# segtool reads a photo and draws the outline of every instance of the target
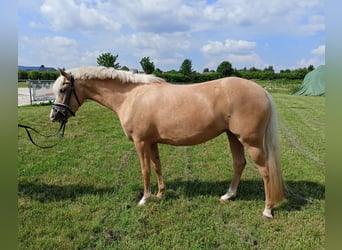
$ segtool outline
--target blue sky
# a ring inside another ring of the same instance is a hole
[[[174,69],[178,70],[184,59],[191,59],[195,71],[202,72],[204,68],[216,69],[219,63],[226,60],[230,62],[234,68],[254,67],[262,69],[271,65],[278,71],[282,69],[292,69],[311,65],[317,66],[325,63],[325,25],[324,0],[275,0],[271,1],[247,0],[202,1],[174,0],[170,1],[154,0],[111,0],[36,0],[30,1],[18,0],[18,64],[28,66],[39,65],[70,68],[89,65],[96,66],[96,59],[101,53],[108,52],[118,56],[119,65],[141,70],[139,62],[143,56],[149,56],[156,66],[164,71]]]

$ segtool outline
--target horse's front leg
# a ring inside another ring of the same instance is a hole
[[[139,156],[140,163],[142,175],[143,175],[144,183],[144,192],[143,196],[139,202],[138,205],[144,205],[147,201],[151,194],[150,172],[151,151],[151,145],[145,141],[135,140],[134,142],[137,152]]]

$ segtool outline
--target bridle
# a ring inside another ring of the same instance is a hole
[[[68,117],[67,116],[69,112],[72,116],[75,116],[75,112],[71,109],[70,104],[70,102],[72,94],[74,95],[79,106],[81,106],[81,104],[76,93],[74,85],[74,78],[71,74],[70,81],[70,88],[69,88],[67,93],[66,94],[66,100],[65,104],[61,103],[55,102],[51,105],[52,107],[56,112],[55,116],[61,118],[59,119],[63,122],[61,123],[65,123],[68,121]]]
[[[58,103],[56,102],[52,104],[52,109],[54,109],[56,113],[55,115],[57,119],[57,120],[61,121],[61,125],[59,129],[56,133],[48,135],[41,134],[40,132],[35,129],[31,127],[26,125],[18,124],[18,127],[24,128],[25,129],[30,140],[35,146],[45,149],[51,148],[57,145],[62,139],[64,135],[65,127],[68,120],[68,113],[69,113],[73,116],[75,116],[75,112],[71,109],[70,104],[70,102],[72,94],[74,95],[80,107],[82,105],[81,104],[76,93],[74,85],[74,78],[71,74],[70,83],[70,87],[68,90],[66,98],[66,104]],[[51,145],[47,146],[43,146],[36,143],[33,139],[31,135],[29,130],[31,130],[43,137],[48,138],[59,136],[59,138],[57,142]]]

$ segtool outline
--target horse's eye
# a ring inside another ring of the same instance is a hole
[[[61,90],[60,88],[60,93],[64,93],[65,91],[65,89],[63,87]]]

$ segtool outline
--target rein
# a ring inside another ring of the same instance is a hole
[[[45,135],[41,133],[35,129],[29,126],[18,124],[18,127],[24,128],[31,142],[36,146],[40,148],[45,149],[51,148],[55,146],[63,139],[66,123],[63,122],[57,132],[53,134],[47,135]],[[61,132],[60,136],[57,142],[51,145],[47,146],[43,146],[36,143],[33,139],[29,130],[31,130],[38,134],[38,135],[42,136],[46,138],[54,137],[58,135]]]
[[[41,133],[35,129],[31,127],[26,125],[18,124],[18,127],[24,128],[31,142],[36,146],[40,148],[45,149],[51,148],[55,146],[63,139],[66,125],[68,118],[67,116],[69,112],[72,116],[75,116],[75,112],[71,109],[70,104],[71,97],[72,93],[75,96],[77,103],[81,106],[80,102],[76,93],[74,86],[74,78],[71,74],[70,83],[70,88],[67,94],[66,99],[66,104],[60,103],[56,103],[56,102],[51,105],[52,109],[56,110],[56,115],[60,116],[61,124],[61,125],[57,132],[53,134],[47,135],[45,135]],[[33,131],[39,135],[44,137],[47,138],[53,137],[60,136],[57,142],[51,145],[47,146],[42,146],[37,144],[33,139],[31,135],[29,130]],[[59,136],[60,131],[61,133]]]

